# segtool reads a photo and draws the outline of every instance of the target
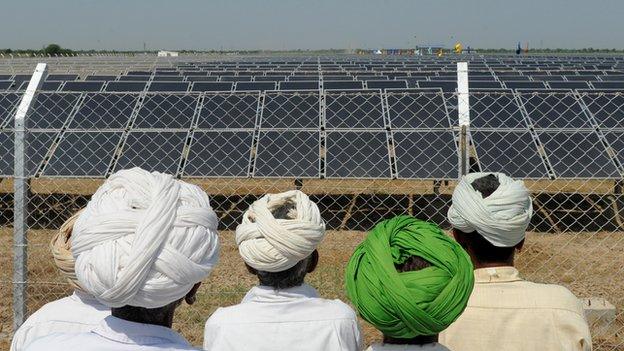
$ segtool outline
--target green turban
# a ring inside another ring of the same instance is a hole
[[[466,306],[474,285],[473,267],[468,255],[455,241],[450,238],[436,225],[407,216],[400,216],[379,222],[356,249],[349,261],[346,271],[346,286],[348,296],[364,319],[373,325],[387,336],[397,338],[413,338],[420,335],[434,335],[444,330],[461,315]],[[429,267],[419,270],[403,272],[398,272],[395,266],[405,263],[412,256],[417,256],[430,263]]]

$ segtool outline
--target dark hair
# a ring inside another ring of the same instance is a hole
[[[472,251],[478,260],[484,263],[494,263],[507,261],[514,253],[516,247],[499,247],[495,246],[477,232],[465,233],[456,229],[457,232],[465,234],[464,236],[467,242],[468,241]],[[476,191],[480,192],[483,198],[486,198],[496,191],[500,185],[498,178],[493,173],[475,180],[471,184]]]
[[[301,285],[304,283],[305,276],[308,272],[308,267],[313,257],[314,253],[301,261],[300,261],[294,266],[286,270],[278,272],[271,272],[261,271],[253,269],[253,271],[257,276],[261,285],[272,287],[277,290],[285,289]],[[274,218],[279,219],[292,219],[296,217],[296,203],[289,199],[284,202],[279,204],[275,207],[271,208],[271,212]]]
[[[285,289],[301,285],[303,284],[306,275],[308,271],[308,266],[311,256],[305,259],[300,261],[294,266],[286,270],[279,272],[270,272],[255,270],[255,272],[259,280],[261,285],[272,287],[277,290]]]
[[[415,271],[423,269],[432,266],[429,262],[418,256],[410,256],[404,263],[400,264],[395,264],[395,267],[398,272],[404,272]]]

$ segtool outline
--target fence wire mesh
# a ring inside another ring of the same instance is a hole
[[[70,294],[70,287],[55,270],[48,245],[53,234],[68,217],[85,206],[93,192],[113,171],[133,166],[170,173],[201,186],[210,194],[212,205],[220,219],[220,233],[223,245],[220,264],[201,287],[196,305],[180,307],[174,327],[196,344],[201,345],[204,322],[217,307],[235,304],[256,281],[243,267],[232,234],[246,208],[262,194],[300,188],[318,203],[329,232],[320,249],[322,263],[309,280],[324,297],[345,299],[343,276],[345,264],[353,250],[378,220],[406,213],[450,229],[446,215],[459,172],[457,95],[435,90],[389,90],[366,91],[277,91],[238,93],[82,93],[38,92],[28,115],[26,145],[28,183],[28,266],[27,307],[30,314],[46,303]],[[616,319],[591,325],[595,350],[624,349],[624,286],[621,253],[624,248],[624,95],[614,92],[578,91],[474,91],[469,95],[471,122],[467,146],[471,171],[502,171],[525,181],[533,196],[535,214],[529,228],[526,246],[516,261],[523,276],[529,280],[565,285],[581,298],[602,297],[617,307]],[[0,96],[0,227],[0,261],[3,267],[11,267],[13,212],[13,142],[12,109],[20,95],[3,92]],[[12,335],[12,272],[7,268],[0,270],[0,345],[4,349]],[[363,323],[367,342],[380,338],[373,328]]]

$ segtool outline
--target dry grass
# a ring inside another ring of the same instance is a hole
[[[517,264],[525,277],[534,281],[565,284],[579,297],[598,296],[605,297],[620,309],[624,306],[624,282],[620,277],[623,269],[621,255],[624,250],[624,235],[620,233],[530,234],[525,249],[518,258]],[[255,284],[255,279],[247,273],[237,253],[232,232],[223,232],[221,236],[222,242],[222,258],[217,268],[200,289],[197,304],[193,306],[182,306],[177,313],[175,328],[197,345],[201,345],[204,322],[217,307],[236,304],[248,289]],[[325,297],[345,300],[343,273],[345,264],[352,251],[364,236],[365,232],[343,231],[331,231],[320,248],[321,263],[316,272],[309,276],[309,282]],[[59,276],[49,256],[47,244],[53,232],[47,229],[29,232],[29,274],[30,278],[28,306],[32,312],[45,303],[68,294],[68,287]],[[11,326],[11,276],[10,241],[11,229],[2,228],[0,232],[4,246],[0,247],[0,265],[5,268],[0,273],[0,337],[0,349],[7,349]],[[608,334],[594,335],[594,343],[597,350],[621,349],[624,345],[624,316],[620,315],[617,324],[611,328]],[[362,323],[367,344],[378,339],[381,335],[366,323]]]

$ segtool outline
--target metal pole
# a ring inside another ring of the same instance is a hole
[[[24,322],[27,312],[26,296],[27,290],[27,222],[28,214],[27,210],[28,196],[28,176],[26,146],[26,138],[27,132],[26,119],[35,94],[47,76],[47,67],[46,63],[39,63],[32,76],[15,115],[14,122],[14,224],[13,247],[13,328],[14,332]]]
[[[469,97],[468,74],[468,66],[467,62],[457,62],[457,81],[458,85],[457,89],[458,99],[458,112],[460,131],[459,149],[460,153],[459,160],[459,177],[466,175],[469,171],[469,163],[468,134],[468,129],[470,125],[470,108]]]

